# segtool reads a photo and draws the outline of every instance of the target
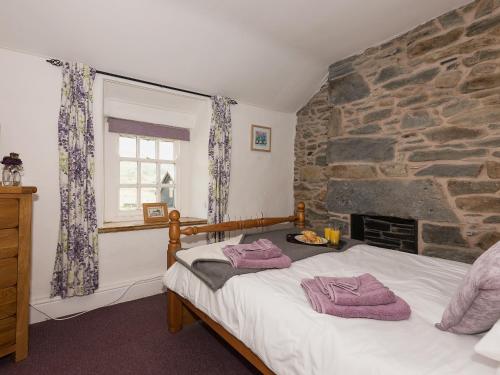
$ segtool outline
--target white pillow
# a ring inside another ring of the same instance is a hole
[[[476,352],[482,355],[500,362],[500,320],[496,322],[496,323],[484,337],[476,344],[475,349]]]
[[[218,242],[206,245],[197,246],[184,250],[180,250],[176,252],[176,257],[181,259],[183,262],[191,267],[193,262],[199,259],[208,260],[219,260],[228,262],[228,258],[222,253],[222,248],[228,245],[236,245],[240,243],[243,235],[239,235],[228,240],[222,242]]]

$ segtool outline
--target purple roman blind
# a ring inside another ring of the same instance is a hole
[[[172,139],[184,141],[190,141],[190,129],[163,125],[162,125],[130,120],[110,117],[108,117],[109,132],[120,133],[144,136],[153,137]]]

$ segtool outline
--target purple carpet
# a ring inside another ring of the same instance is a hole
[[[255,369],[221,339],[204,325],[199,323],[191,325],[174,335],[168,333],[166,325],[166,298],[163,294],[96,310],[76,318],[64,321],[47,321],[30,326],[30,347],[28,358],[18,364],[14,363],[12,356],[0,358],[0,375],[20,374],[52,375],[65,374],[120,375],[135,374],[259,374]]]

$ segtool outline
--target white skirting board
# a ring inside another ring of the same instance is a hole
[[[162,280],[163,274],[160,274],[138,279],[134,279],[119,283],[105,286],[100,288],[92,295],[62,299],[60,297],[39,299],[31,301],[31,305],[51,316],[57,318],[79,313],[88,310],[93,310],[111,304],[115,304],[142,298],[158,294],[164,293],[165,289]],[[49,319],[49,318],[30,306],[30,324],[37,323]],[[136,283],[125,294],[121,299],[120,297],[133,283]]]

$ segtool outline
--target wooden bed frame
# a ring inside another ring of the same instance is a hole
[[[175,254],[181,247],[181,235],[188,236],[201,233],[241,230],[251,228],[265,227],[282,223],[293,222],[298,228],[303,229],[305,225],[305,206],[303,202],[298,203],[295,215],[286,217],[265,218],[226,222],[218,224],[181,228],[180,225],[180,213],[176,210],[169,213],[169,241],[167,255],[167,267],[170,268],[176,261]],[[184,308],[203,321],[210,327],[263,374],[274,374],[264,363],[260,358],[256,355],[242,342],[217,323],[187,300],[170,290],[167,290],[167,314],[168,330],[172,333],[179,332],[183,326],[183,312]]]

